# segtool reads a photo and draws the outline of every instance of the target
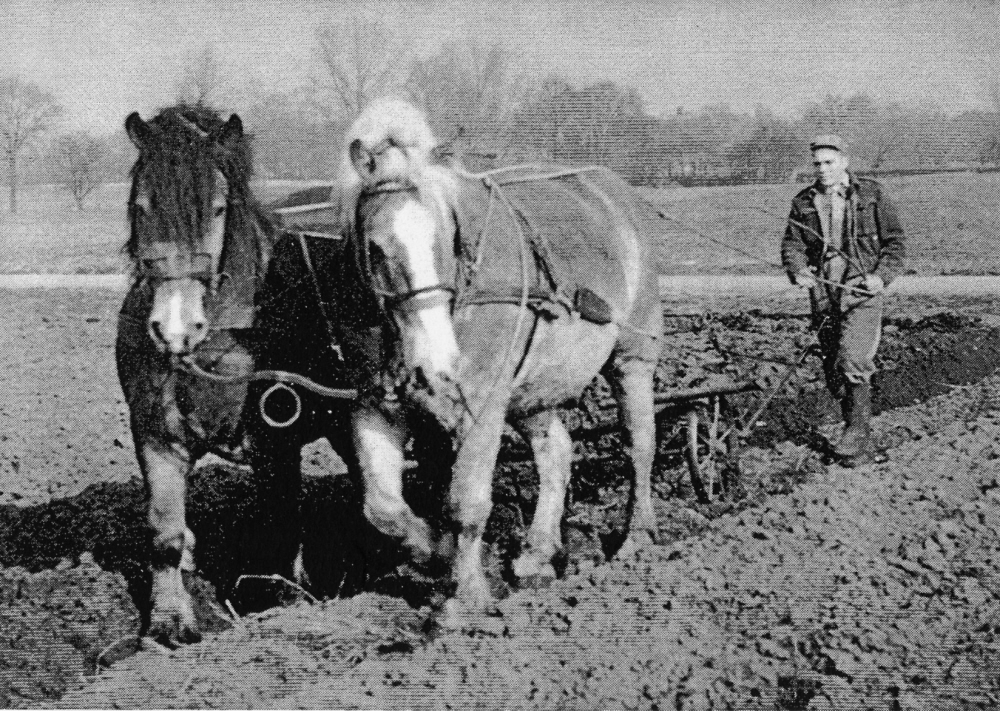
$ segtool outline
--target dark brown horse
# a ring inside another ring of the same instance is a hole
[[[247,427],[243,416],[254,363],[252,338],[256,297],[270,258],[274,231],[249,188],[253,156],[238,115],[224,121],[214,112],[198,105],[167,108],[147,123],[135,112],[126,119],[127,133],[140,151],[133,170],[129,205],[130,233],[125,249],[134,264],[134,281],[121,309],[116,350],[119,377],[130,411],[135,449],[148,494],[148,518],[152,533],[152,590],[146,635],[168,644],[190,642],[200,637],[182,572],[193,568],[194,537],[185,520],[186,478],[199,457],[211,451],[236,461],[246,460],[248,441],[256,440],[251,463],[266,482],[271,513],[256,518],[241,557],[257,559],[250,572],[289,572],[297,550],[298,452],[270,447],[267,431],[255,438],[252,429],[262,430],[257,416]]]
[[[351,185],[346,200],[357,205],[352,237],[356,278],[383,302],[385,325],[394,333],[395,363],[385,374],[395,382],[405,411],[427,414],[437,421],[455,453],[448,501],[458,532],[453,571],[457,594],[449,603],[449,616],[491,604],[481,559],[482,537],[492,505],[492,479],[505,421],[509,421],[530,444],[540,479],[539,500],[523,552],[514,564],[514,573],[523,580],[553,577],[552,557],[561,546],[561,522],[572,457],[572,441],[556,410],[579,395],[597,373],[605,373],[617,395],[633,473],[628,544],[641,545],[657,531],[649,487],[655,436],[653,374],[660,350],[661,316],[648,209],[622,180],[606,169],[569,170],[555,166],[524,167],[476,176],[432,162],[433,136],[422,113],[401,101],[382,101],[371,106],[349,130],[344,182]],[[418,557],[446,550],[402,497],[401,478],[408,418],[376,402],[360,403],[353,417],[355,446],[365,480],[365,514],[380,530],[401,540]]]

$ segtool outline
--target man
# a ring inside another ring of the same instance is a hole
[[[880,342],[885,289],[900,272],[904,255],[904,235],[895,209],[877,181],[857,177],[848,172],[849,160],[844,142],[836,135],[819,135],[810,143],[816,181],[794,197],[782,246],[782,260],[792,283],[809,289],[814,325],[818,331],[827,386],[841,405],[846,428],[833,450],[843,465],[856,466],[873,460],[870,442],[871,378],[876,369],[874,359]]]

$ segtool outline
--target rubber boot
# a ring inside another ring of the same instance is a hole
[[[871,449],[870,440],[872,410],[871,399],[871,386],[869,382],[846,384],[847,393],[842,405],[846,425],[842,435],[833,451],[843,465],[851,467],[869,463],[874,459]]]

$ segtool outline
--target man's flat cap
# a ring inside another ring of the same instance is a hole
[[[847,144],[839,136],[832,134],[822,134],[814,137],[809,146],[811,152],[821,148],[829,148],[846,154]]]

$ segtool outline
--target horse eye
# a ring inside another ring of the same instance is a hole
[[[226,205],[215,206],[214,215],[216,218],[220,217],[224,215],[226,211]]]

